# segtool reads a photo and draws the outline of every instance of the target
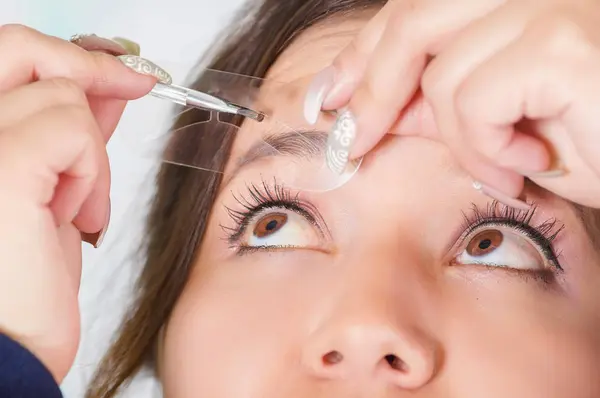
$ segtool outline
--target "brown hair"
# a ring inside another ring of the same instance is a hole
[[[155,367],[156,349],[160,330],[166,322],[185,285],[205,232],[209,216],[221,182],[219,174],[200,172],[194,169],[164,163],[156,178],[156,192],[147,221],[146,238],[142,249],[145,256],[145,263],[137,284],[135,303],[126,316],[114,342],[99,366],[86,396],[92,398],[110,398],[144,366]],[[333,16],[340,17],[376,7],[382,7],[388,0],[258,0],[249,2],[239,13],[235,23],[223,43],[216,43],[217,52],[204,66],[213,69],[259,77],[264,77],[286,47],[301,33],[315,24]],[[170,144],[168,150],[175,150],[192,158],[211,159],[213,170],[224,170],[233,141],[230,134],[210,134],[211,141],[202,140],[201,124],[192,133],[178,138]],[[174,129],[190,125],[202,120],[203,116],[200,112],[186,112],[175,122]],[[197,88],[206,77],[201,74],[191,86]]]

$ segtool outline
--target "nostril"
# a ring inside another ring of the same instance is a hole
[[[401,372],[406,372],[408,371],[408,367],[406,363],[401,359],[395,355],[393,354],[389,354],[384,357],[386,361],[393,370]]]
[[[338,351],[330,351],[330,352],[324,355],[322,359],[324,365],[334,365],[339,363],[343,361],[344,358],[342,354]]]

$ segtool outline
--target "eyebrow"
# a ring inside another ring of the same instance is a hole
[[[227,183],[244,168],[266,158],[278,156],[291,156],[309,160],[324,155],[328,136],[327,132],[312,130],[302,130],[275,134],[271,134],[258,141],[241,156],[237,161],[235,167],[226,182]]]

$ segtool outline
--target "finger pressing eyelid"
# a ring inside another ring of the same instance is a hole
[[[499,192],[505,197],[516,198],[520,196],[522,192],[524,181],[524,177],[513,171],[498,166],[494,164],[486,158],[473,150],[468,143],[463,141],[459,142],[453,142],[448,145],[454,157],[461,166],[464,171],[472,178],[474,182],[478,182]]]
[[[434,117],[433,110],[420,92],[415,97],[403,110],[397,121],[389,133],[392,134],[407,136],[418,136],[441,141],[441,137]]]
[[[388,131],[405,107],[413,97],[421,82],[421,75],[430,58],[444,41],[448,40],[469,23],[495,7],[496,3],[481,5],[488,2],[476,2],[470,7],[465,6],[458,9],[450,2],[432,2],[420,3],[418,7],[397,9],[391,17],[378,45],[371,56],[364,78],[358,86],[350,101],[348,107],[356,119],[358,135],[351,154],[351,158],[357,158],[371,150]]]

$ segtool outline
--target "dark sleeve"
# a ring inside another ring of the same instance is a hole
[[[0,334],[0,398],[63,398],[59,387],[48,370],[33,354],[16,342],[4,335]]]

